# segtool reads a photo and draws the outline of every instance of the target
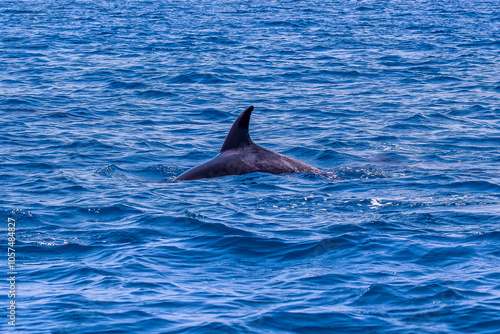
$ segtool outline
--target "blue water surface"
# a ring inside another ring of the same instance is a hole
[[[496,1],[291,1],[65,1],[4,1],[0,1],[0,213],[3,278],[7,277],[8,218],[16,220],[16,327],[8,325],[8,281],[2,282],[0,332],[33,333],[500,333],[500,3]],[[249,130],[255,143],[311,164],[338,176],[276,175],[258,173],[184,182],[171,182],[176,175],[216,155],[234,119],[249,105],[255,106]]]

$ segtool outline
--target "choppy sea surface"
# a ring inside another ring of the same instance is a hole
[[[14,1],[0,1],[0,206],[2,282],[0,332],[36,333],[500,333],[500,2],[494,1]],[[250,104],[255,106],[250,125],[251,137],[261,146],[301,160],[330,172],[333,177],[302,174],[292,175],[251,174],[185,182],[171,182],[176,175],[216,155],[234,119]],[[7,260],[8,224],[15,220],[16,326],[8,325],[9,288]]]

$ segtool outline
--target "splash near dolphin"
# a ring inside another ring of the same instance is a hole
[[[290,157],[268,150],[254,143],[251,139],[249,133],[249,124],[251,113],[255,107],[250,106],[241,113],[232,126],[224,142],[218,155],[212,159],[192,168],[178,176],[175,180],[194,180],[232,175],[240,175],[257,172],[276,174],[295,173],[299,172],[316,173],[320,173],[321,170],[308,164]]]

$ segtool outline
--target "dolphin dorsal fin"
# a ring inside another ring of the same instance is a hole
[[[232,149],[240,148],[247,145],[253,144],[249,134],[249,122],[251,114],[254,108],[253,106],[250,106],[241,113],[233,124],[225,139],[220,151],[221,152]]]

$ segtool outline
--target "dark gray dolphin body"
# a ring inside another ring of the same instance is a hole
[[[194,180],[206,178],[211,178],[229,175],[239,175],[256,172],[262,172],[276,174],[303,172],[320,173],[321,170],[303,162],[281,154],[273,152],[254,144],[249,135],[249,122],[251,113],[254,108],[250,106],[241,113],[232,126],[226,138],[218,155],[212,159],[184,172],[174,180]]]

